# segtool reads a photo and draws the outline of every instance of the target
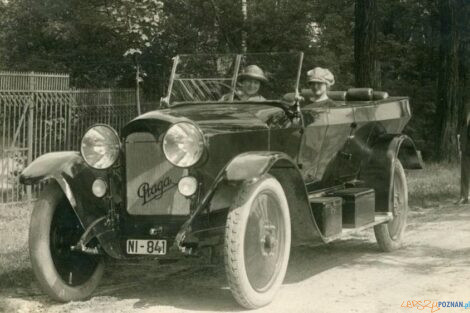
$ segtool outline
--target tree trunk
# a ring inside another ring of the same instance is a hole
[[[459,42],[458,63],[459,61],[459,87],[458,91],[459,111],[459,130],[466,122],[467,116],[470,112],[470,76],[469,78],[470,71],[468,55],[470,55],[470,24],[467,22],[470,17],[470,3],[466,0],[459,0],[458,5],[460,14],[458,16]]]
[[[242,38],[241,47],[242,53],[246,53],[247,51],[247,33],[246,29],[247,25],[247,0],[242,0],[242,8],[243,24],[242,35],[241,33]]]
[[[377,30],[376,22],[377,14],[377,7],[376,0],[356,0],[355,5],[354,54],[355,66],[354,64],[355,76],[355,83],[356,87],[370,87],[374,88],[378,86],[376,78],[380,76],[377,74],[376,67],[377,63],[376,56]]]
[[[465,56],[470,52],[468,49],[468,43],[460,39],[459,50],[459,56],[458,54],[459,62],[459,75],[458,98],[458,106],[459,112],[458,129],[461,129],[466,123],[467,116],[470,112],[470,91],[469,93],[468,64],[466,63]]]
[[[452,161],[458,158],[457,137],[459,119],[459,101],[458,97],[459,81],[459,63],[458,59],[459,45],[459,39],[457,19],[457,0],[439,0],[440,28],[440,45],[437,94],[437,110],[436,110],[439,133],[436,155],[437,161]]]

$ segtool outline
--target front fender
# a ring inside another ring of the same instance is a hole
[[[361,167],[359,179],[365,182],[366,185],[374,188],[376,196],[376,212],[390,212],[393,204],[393,185],[395,162],[399,159],[405,169],[422,169],[424,165],[420,154],[411,138],[405,135],[399,134],[388,134],[378,138],[370,150],[368,157]]]
[[[176,238],[176,244],[180,245],[191,231],[191,226],[192,222],[199,212],[208,206],[211,211],[230,207],[233,201],[233,197],[237,194],[240,187],[245,183],[250,183],[259,179],[268,174],[274,176],[283,186],[290,210],[292,233],[292,245],[312,244],[324,241],[313,216],[308,198],[308,194],[300,172],[295,163],[289,156],[281,152],[275,152],[255,151],[240,154],[234,158],[221,170],[213,184],[191,216],[181,229]]]
[[[257,151],[243,153],[230,160],[219,175],[220,179],[216,183],[214,190],[214,194],[210,202],[210,211],[214,211],[230,207],[237,193],[241,183],[257,180],[268,172],[276,162],[283,160],[283,162],[287,163],[287,167],[292,168],[296,167],[290,157],[281,152],[255,152]]]
[[[249,181],[260,177],[267,173],[277,162],[281,163],[277,166],[281,166],[297,168],[295,164],[289,156],[281,152],[267,152],[263,151],[259,152],[255,151],[253,152],[249,152],[243,153],[237,156],[230,161],[225,168],[225,180],[234,182],[241,181]]]
[[[86,164],[78,152],[69,151],[63,152],[55,152],[44,154],[36,159],[24,169],[20,176],[20,182],[27,185],[37,184],[42,181],[54,180],[58,183],[78,217],[85,230],[97,219],[105,214],[106,206],[103,199],[99,199],[93,195],[91,188],[93,182],[97,176]]]
[[[287,154],[280,152],[247,152],[235,157],[227,166],[225,172],[225,178],[222,185],[232,185],[238,182],[248,183],[251,181],[259,179],[267,174],[274,176],[281,184],[284,190],[289,205],[292,230],[292,245],[296,246],[304,244],[313,244],[325,241],[320,232],[313,215],[308,197],[308,193],[301,174],[295,162]]]

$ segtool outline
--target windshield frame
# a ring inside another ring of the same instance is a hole
[[[174,57],[167,91],[166,97],[162,98],[167,106],[171,107],[184,104],[205,103],[209,104],[214,103],[252,103],[255,101],[235,101],[234,99],[236,91],[238,78],[242,57],[246,55],[277,55],[298,53],[299,59],[297,74],[295,78],[295,85],[294,92],[297,98],[299,95],[300,78],[303,64],[304,54],[301,50],[298,52],[260,52],[256,53],[220,54],[179,54]],[[232,56],[236,59],[235,60],[233,72],[230,87],[229,101],[216,101],[212,100],[202,101],[171,101],[174,84],[176,78],[177,70],[182,58],[187,57],[206,56],[209,55]],[[264,99],[266,100],[256,101],[256,103],[266,103],[281,102],[277,99]]]

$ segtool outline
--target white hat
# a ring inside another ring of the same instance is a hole
[[[307,81],[308,83],[315,82],[324,83],[330,86],[334,85],[335,81],[334,76],[328,69],[326,69],[319,67],[317,67],[307,72]]]

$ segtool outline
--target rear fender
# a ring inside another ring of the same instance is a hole
[[[375,189],[376,199],[376,212],[391,212],[393,204],[393,185],[395,162],[399,159],[405,169],[422,169],[424,166],[420,153],[416,148],[412,139],[405,135],[397,134],[388,134],[378,138],[375,143],[369,151],[367,160],[361,167],[359,178],[362,181],[368,186]]]

